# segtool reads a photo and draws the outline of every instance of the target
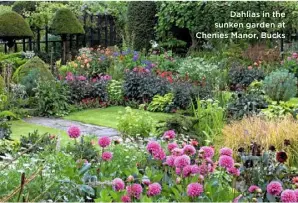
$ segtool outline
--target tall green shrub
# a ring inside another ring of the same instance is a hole
[[[278,70],[274,72],[273,72],[264,79],[263,85],[265,93],[273,100],[276,101],[287,101],[292,98],[297,94],[297,78],[295,78],[294,74],[291,73],[287,70]]]
[[[156,3],[152,1],[133,1],[128,3],[127,18],[128,22],[127,23],[127,30],[130,37],[133,36],[132,38],[133,42],[132,43],[135,49],[138,50],[142,50],[143,48],[148,49],[150,48],[150,40],[154,40],[154,29],[155,23],[156,7]]]

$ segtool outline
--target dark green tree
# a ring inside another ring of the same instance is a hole
[[[156,15],[157,10],[156,9],[156,3],[151,1],[134,1],[128,3],[127,14],[127,30],[132,40],[133,48],[137,50],[148,49],[150,48],[150,40],[154,40],[155,39],[154,34],[154,30],[156,19],[155,15]]]
[[[63,42],[63,50],[62,63],[65,64],[66,60],[66,45],[67,35],[78,34],[84,34],[84,29],[82,25],[78,19],[76,17],[72,11],[66,8],[61,8],[56,12],[51,24],[50,28],[53,33],[53,34],[62,36],[61,37]]]

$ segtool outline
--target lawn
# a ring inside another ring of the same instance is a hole
[[[21,139],[19,138],[23,135],[26,136],[30,133],[32,133],[36,130],[40,133],[42,134],[47,133],[53,134],[61,136],[61,142],[62,144],[66,144],[69,140],[68,136],[67,135],[64,131],[52,128],[42,126],[28,123],[21,120],[16,120],[18,121],[11,121],[11,127],[12,133],[11,137],[14,139]]]
[[[118,119],[119,121],[118,117],[120,116],[119,112],[125,112],[125,107],[119,106],[113,106],[115,107],[111,107],[99,109],[90,109],[72,113],[63,119],[78,121],[85,123],[97,125],[102,126],[109,127],[117,129]],[[164,121],[168,118],[172,117],[172,115],[171,114],[161,113],[149,112],[149,115],[156,121]],[[143,110],[132,109],[134,110],[132,111],[140,112]]]

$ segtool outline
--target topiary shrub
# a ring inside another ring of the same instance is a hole
[[[36,10],[36,6],[38,2],[34,1],[15,1],[12,7],[12,10],[22,15],[26,12],[31,12]]]
[[[156,16],[156,3],[152,1],[136,1],[132,2],[129,2],[128,5],[127,12],[128,22],[127,26],[128,34],[133,37],[132,38],[133,42],[132,43],[134,47],[136,50],[140,50],[144,48],[149,50],[150,46],[150,40],[153,40],[154,38],[155,14]]]
[[[297,78],[295,78],[294,74],[291,73],[287,70],[278,70],[273,72],[264,79],[263,85],[265,93],[273,100],[276,101],[287,101],[292,98],[297,94]]]
[[[42,81],[49,80],[53,80],[54,78],[52,74],[49,69],[48,65],[41,60],[40,58],[36,57],[34,57],[18,68],[13,75],[13,78],[12,78],[15,83],[19,83],[25,86],[27,92],[29,96],[33,96],[34,93],[33,90],[37,85],[38,80],[44,80]]]
[[[83,34],[85,33],[84,29],[82,25],[71,10],[66,8],[62,8],[58,10],[57,10],[50,26],[51,31],[56,35],[61,35],[61,36],[63,43],[63,64],[65,64],[66,58],[66,36],[70,34]]]
[[[26,22],[22,16],[15,12],[11,11],[12,12],[5,12],[1,14],[0,15],[0,39],[2,39],[5,41],[9,41],[8,46],[11,47],[13,46],[13,40],[16,39],[20,39],[26,37],[32,37],[33,35],[28,23]]]

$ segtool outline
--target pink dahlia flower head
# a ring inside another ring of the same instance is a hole
[[[196,153],[196,149],[191,145],[185,145],[183,149],[184,154],[191,156],[195,154]]]
[[[260,187],[259,187],[255,185],[251,185],[248,189],[248,192],[253,193],[257,192],[257,190],[261,190]]]
[[[151,154],[153,154],[155,152],[159,152],[162,148],[158,142],[154,141],[149,141],[146,147],[147,151]]]
[[[199,174],[200,170],[199,166],[195,164],[193,165],[191,165],[191,174],[196,175],[194,174]]]
[[[182,171],[183,177],[189,177],[192,173],[192,166],[190,165],[188,165],[184,167]]]
[[[220,150],[220,155],[232,156],[233,154],[233,150],[229,148],[225,147],[221,149]]]
[[[124,190],[125,186],[125,184],[123,180],[119,178],[115,178],[112,182],[112,186],[114,191],[119,191]]]
[[[281,201],[284,202],[289,202],[293,203],[298,201],[294,190],[287,189],[285,190],[281,193]]]
[[[172,152],[173,149],[178,148],[178,144],[176,143],[169,143],[167,147],[169,152]]]
[[[162,148],[157,151],[153,151],[153,153],[152,154],[154,159],[159,160],[164,160],[166,157],[166,155],[163,149]]]
[[[280,182],[276,181],[271,181],[267,186],[267,192],[272,195],[276,196],[280,195],[281,191],[282,193],[283,188]]]
[[[141,185],[140,184],[136,184],[136,183],[132,185],[126,187],[127,193],[130,197],[133,197],[137,199],[140,199],[140,196],[143,191],[143,189]]]
[[[222,155],[221,157],[220,155],[219,162],[219,166],[223,167],[224,168],[228,169],[234,166],[234,159],[231,157],[226,155]]]
[[[197,183],[192,183],[188,185],[187,188],[187,195],[190,197],[196,197],[200,196],[203,192],[203,186],[201,184]]]
[[[179,148],[174,148],[172,151],[172,155],[176,156],[180,156],[184,154],[184,150]]]
[[[200,148],[200,152],[204,153],[203,154],[203,158],[206,158],[204,159],[208,158],[212,158],[214,155],[214,149],[212,147],[204,146]]]
[[[181,169],[186,166],[189,165],[190,165],[190,157],[186,155],[184,155],[176,157],[175,162],[174,160],[174,164],[177,168],[181,168]]]
[[[171,166],[169,167],[174,167],[175,156],[171,155],[169,156],[167,156],[166,159],[166,165]]]
[[[131,198],[127,195],[123,195],[121,198],[121,201],[124,202],[131,202]]]
[[[164,131],[163,138],[168,140],[173,139],[175,138],[176,134],[174,130],[169,130],[165,132]]]
[[[109,161],[113,158],[113,154],[110,152],[103,152],[102,155],[102,159],[105,161]]]
[[[297,202],[298,200],[298,189],[294,190],[296,197]]]
[[[161,185],[158,183],[153,183],[149,185],[148,188],[147,195],[150,196],[156,196],[160,194],[162,189]]]
[[[70,127],[69,127],[67,132],[70,138],[76,138],[80,137],[81,133],[80,128],[76,126],[72,126]]]
[[[240,176],[240,170],[239,169],[234,167],[231,167],[227,169],[228,173],[234,176]]]
[[[100,137],[98,141],[98,144],[103,148],[104,148],[110,145],[111,141],[111,139],[109,137],[105,136],[101,137]]]

